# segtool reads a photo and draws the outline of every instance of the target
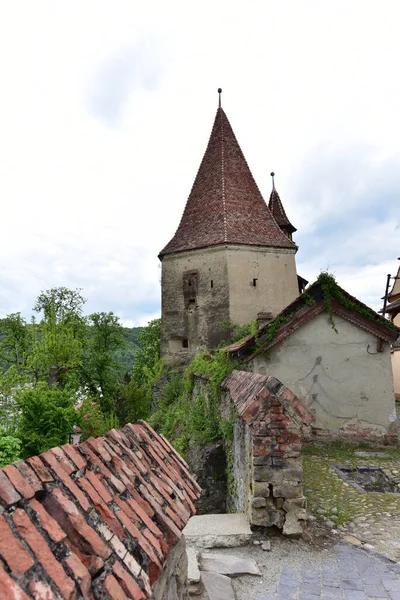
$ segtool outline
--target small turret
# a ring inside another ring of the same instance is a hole
[[[272,189],[269,201],[269,208],[276,222],[284,234],[292,241],[292,234],[298,230],[292,225],[287,216],[283,206],[279,195],[275,188],[274,178],[275,174],[274,172],[271,172],[272,182]]]

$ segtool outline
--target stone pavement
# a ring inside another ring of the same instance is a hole
[[[400,561],[400,494],[378,493],[362,493],[355,487],[342,479],[339,474],[330,466],[334,464],[373,466],[381,467],[392,481],[400,486],[400,462],[398,450],[387,450],[386,458],[349,456],[348,458],[329,456],[303,456],[304,480],[304,493],[307,498],[309,511],[317,518],[322,520],[342,536],[349,535],[353,536],[368,548],[396,561]]]
[[[334,554],[318,564],[310,564],[297,571],[291,569],[290,564],[283,566],[277,582],[269,585],[270,590],[264,594],[258,595],[255,600],[376,600],[381,599],[400,600],[400,566],[380,556],[346,544],[340,543],[334,549]]]

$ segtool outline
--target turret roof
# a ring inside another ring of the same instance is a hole
[[[223,244],[239,244],[292,249],[296,250],[297,246],[282,232],[264,200],[253,177],[230,124],[223,109],[219,107],[217,111],[209,142],[188,199],[178,228],[173,238],[160,253],[160,258],[168,254]]]
[[[269,200],[269,208],[273,215],[277,223],[281,229],[286,229],[289,233],[293,233],[298,230],[292,225],[287,216],[283,206],[279,195],[274,185]]]

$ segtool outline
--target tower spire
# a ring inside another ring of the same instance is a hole
[[[222,88],[218,88],[219,100],[219,108],[221,108],[221,100]]]
[[[272,183],[272,189],[269,202],[269,208],[276,222],[284,234],[292,241],[292,235],[297,229],[292,225],[287,216],[278,193],[275,187],[274,176],[275,178],[275,173],[271,171]]]

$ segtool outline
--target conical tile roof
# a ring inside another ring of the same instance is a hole
[[[269,204],[269,208],[274,217],[275,220],[281,229],[285,232],[291,234],[298,230],[292,225],[287,216],[282,203],[279,195],[274,186],[270,195]]]
[[[223,244],[234,244],[253,245],[269,247],[297,249],[296,245],[282,232],[272,215],[261,194],[253,177],[223,109],[219,107],[217,111],[209,142],[183,213],[179,226],[173,238],[160,253],[160,258],[168,254]]]

